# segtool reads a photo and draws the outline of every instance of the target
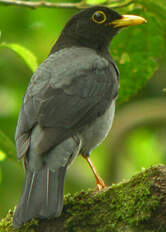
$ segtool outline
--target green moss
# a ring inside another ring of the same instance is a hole
[[[111,187],[106,191],[100,193],[96,193],[91,191],[85,192],[84,191],[80,194],[76,194],[75,196],[68,196],[65,201],[64,212],[68,214],[69,216],[65,224],[65,231],[79,231],[80,227],[85,229],[86,232],[89,227],[93,227],[92,231],[101,232],[106,232],[108,231],[113,232],[120,231],[124,231],[124,224],[131,227],[130,228],[144,224],[147,221],[151,218],[154,209],[158,206],[160,201],[160,197],[151,195],[151,190],[154,184],[153,181],[148,181],[154,176],[158,174],[154,166],[151,171],[143,171],[131,179],[130,182],[125,182]],[[119,229],[122,224],[122,230]]]
[[[161,176],[160,167],[155,167],[145,170],[131,178],[130,181],[123,182],[117,185],[113,185],[104,191],[98,192],[90,190],[82,191],[73,195],[69,194],[65,196],[63,213],[57,220],[61,221],[65,229],[60,231],[73,232],[85,232],[89,231],[94,232],[136,232],[140,231],[153,232],[162,232],[166,231],[162,227],[158,230],[154,230],[154,227],[150,228],[144,229],[144,225],[149,225],[149,221],[153,218],[153,213],[158,207],[162,198],[162,194],[155,194],[157,191],[155,182],[157,178]],[[12,226],[12,218],[13,212],[9,211],[8,216],[0,221],[0,232],[12,232],[16,231],[25,232],[36,232],[35,226],[38,222],[34,220],[26,225],[20,230],[14,230]]]
[[[38,223],[36,219],[35,221],[34,219],[30,222],[26,223],[21,229],[14,229],[12,225],[13,219],[13,215],[14,211],[10,210],[9,209],[7,216],[0,221],[0,232],[35,232],[35,231],[34,227],[37,226]]]

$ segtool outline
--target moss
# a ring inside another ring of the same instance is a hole
[[[55,228],[56,222],[58,225],[58,219],[60,222],[60,230],[56,229],[56,231],[77,232],[88,232],[86,231],[95,232],[136,232],[140,231],[149,232],[162,232],[166,231],[163,227],[156,229],[152,226],[150,229],[149,222],[153,217],[154,210],[157,210],[160,205],[163,196],[156,186],[156,178],[159,180],[162,174],[159,167],[155,167],[145,170],[131,178],[130,181],[123,182],[117,185],[113,185],[104,191],[98,192],[90,190],[82,191],[73,195],[69,194],[65,196],[63,214],[55,220],[55,224],[53,228]],[[12,232],[16,231],[25,232],[31,232],[40,231],[41,225],[39,221],[39,227],[36,227],[38,221],[34,220],[26,225],[20,230],[14,230],[12,226],[12,218],[13,212],[9,211],[8,216],[0,221],[0,232]],[[47,231],[55,231],[51,229]],[[148,225],[145,230],[145,225]]]
[[[130,228],[141,225],[150,219],[154,210],[158,207],[161,197],[157,196],[151,195],[151,190],[154,186],[153,179],[152,177],[158,174],[158,170],[154,168],[150,171],[143,171],[132,178],[129,182],[125,182],[115,185],[111,187],[106,191],[99,193],[95,194],[95,192],[91,191],[86,192],[82,191],[82,193],[74,196],[69,195],[66,199],[64,209],[64,213],[67,213],[69,216],[65,223],[65,231],[73,231],[71,232],[79,231],[80,227],[85,229],[86,232],[89,227],[94,227],[91,231],[102,232],[108,232],[106,231],[115,232],[124,231],[124,224],[130,226]],[[123,230],[119,229],[121,224]],[[151,179],[152,181],[148,181]]]
[[[35,226],[37,226],[38,222],[38,221],[33,219],[32,221],[27,223],[20,229],[14,229],[12,225],[13,220],[13,216],[14,210],[9,210],[8,213],[5,218],[3,218],[0,222],[0,232],[35,232]]]

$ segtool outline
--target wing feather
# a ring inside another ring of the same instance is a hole
[[[25,96],[16,132],[16,144],[19,140],[19,147],[26,145],[26,148],[19,148],[18,151],[27,151],[27,145],[26,141],[20,142],[21,137],[29,139],[29,138],[33,132],[33,128],[38,123],[43,130],[43,140],[38,144],[46,143],[44,151],[41,149],[40,153],[45,152],[61,142],[65,139],[75,134],[105,112],[108,106],[117,94],[118,88],[118,83],[117,72],[112,63],[97,54],[93,50],[84,48],[73,48],[69,49],[65,49],[50,56],[48,58],[38,69],[33,75]],[[50,134],[50,140],[45,141],[45,136],[49,137]],[[83,56],[78,56],[79,52]],[[22,135],[26,133],[26,137]]]

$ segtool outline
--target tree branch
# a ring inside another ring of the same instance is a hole
[[[104,191],[98,192],[92,191],[83,191],[74,195],[69,195],[65,196],[65,200],[63,212],[59,218],[48,220],[33,221],[25,225],[22,229],[18,230],[20,232],[30,231],[37,232],[56,232],[54,231],[63,232],[108,232],[106,231],[115,232],[115,231],[122,232],[129,232],[143,231],[150,232],[154,231],[159,232],[166,231],[166,166],[160,164],[159,166],[150,168],[141,172],[133,177],[132,177],[130,181],[121,183],[110,187]],[[12,211],[10,211],[6,218],[0,221],[0,232],[16,232],[12,226]]]
[[[92,6],[85,1],[87,0],[83,0],[77,3],[70,3],[66,2],[58,3],[48,2],[44,0],[38,1],[34,1],[16,0],[0,0],[0,5],[13,6],[24,7],[33,8],[31,9],[42,8],[74,8],[79,9],[86,8],[90,6]],[[133,4],[133,0],[105,0],[102,5],[108,6],[114,8],[118,8],[130,5],[132,2]]]
[[[10,0],[0,0],[0,5],[17,6],[22,7],[36,8],[42,7],[47,8],[81,8],[82,4],[84,7],[84,1],[82,1],[79,3],[55,3],[43,1],[35,1],[33,2],[21,0],[14,0],[16,1]]]

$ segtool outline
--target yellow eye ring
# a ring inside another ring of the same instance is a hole
[[[107,18],[106,14],[102,11],[96,11],[92,16],[93,23],[94,22],[98,24],[103,24],[107,19]]]

